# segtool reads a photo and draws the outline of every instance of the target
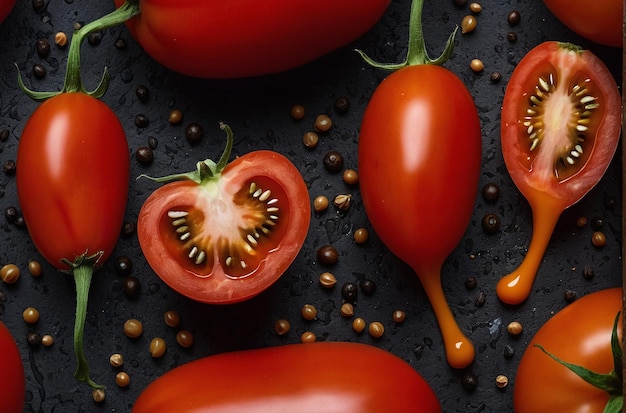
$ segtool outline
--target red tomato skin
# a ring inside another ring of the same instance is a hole
[[[544,0],[545,5],[563,24],[576,33],[585,38],[600,44],[616,47],[622,47],[623,43],[622,36],[622,26],[623,4],[622,0],[599,0],[592,3],[592,4],[585,0]]]
[[[504,160],[511,177],[519,189],[532,205],[544,202],[540,199],[548,197],[558,201],[562,210],[579,201],[601,178],[612,160],[619,140],[621,124],[621,98],[614,79],[604,63],[589,51],[583,51],[574,55],[560,47],[558,42],[549,41],[536,46],[519,63],[509,81],[503,102],[501,139]],[[563,181],[541,179],[541,172],[528,164],[529,155],[528,134],[522,120],[527,104],[527,95],[537,82],[542,70],[555,67],[567,69],[574,73],[581,72],[585,73],[585,78],[591,78],[599,86],[594,91],[601,103],[598,115],[605,117],[594,140],[602,144],[594,144],[593,151],[588,160],[575,175]]]
[[[12,10],[16,2],[15,0],[0,0],[0,23],[2,23],[10,13]]]
[[[177,72],[200,78],[237,78],[263,75],[280,72],[300,66],[351,42],[373,27],[388,7],[391,0],[302,0],[295,2],[291,0],[223,0],[219,1],[191,0],[180,2],[168,0],[140,0],[141,13],[128,22],[129,30],[148,54],[162,65]],[[118,8],[124,0],[114,0]]]
[[[25,378],[22,360],[18,347],[11,333],[4,323],[0,322],[0,363],[2,374],[0,374],[0,405],[4,413],[20,413],[24,410],[25,396]]]
[[[316,413],[323,411],[327,413],[375,413],[380,412],[409,413],[441,413],[441,408],[436,396],[426,381],[407,363],[389,352],[364,344],[341,342],[317,342],[227,353],[206,357],[176,368],[157,379],[145,389],[134,404],[132,413],[154,413],[229,412]]]
[[[432,65],[408,66],[393,73],[381,82],[369,102],[363,118],[359,139],[358,162],[363,202],[369,219],[384,244],[397,256],[414,267],[419,275],[419,268],[425,267],[429,270],[442,264],[463,236],[472,214],[478,186],[482,149],[480,124],[472,97],[460,79],[447,69]]]
[[[149,264],[161,279],[172,288],[182,294],[197,301],[215,304],[229,304],[243,301],[259,294],[273,284],[285,271],[297,256],[307,235],[310,221],[310,203],[307,187],[298,170],[286,157],[273,151],[261,150],[246,154],[235,159],[223,170],[220,180],[226,182],[226,189],[234,193],[248,180],[256,180],[257,177],[268,178],[275,184],[274,192],[283,191],[286,204],[281,208],[285,217],[282,228],[279,233],[280,244],[268,254],[254,274],[242,279],[228,278],[222,264],[217,262],[210,274],[198,273],[192,268],[181,263],[181,257],[172,253],[181,248],[170,246],[176,239],[168,238],[159,229],[158,221],[171,209],[195,205],[198,193],[205,190],[193,181],[178,181],[167,184],[155,190],[146,200],[140,211],[137,226],[139,242]]]
[[[58,269],[69,269],[60,260],[64,258],[72,261],[82,254],[91,255],[103,250],[102,262],[111,254],[119,236],[123,221],[128,193],[130,160],[129,150],[123,127],[113,112],[101,101],[82,93],[63,93],[43,102],[32,114],[25,126],[18,146],[16,180],[18,198],[29,233],[35,245],[45,259]]]
[[[557,412],[580,413],[591,413],[602,412],[609,398],[609,394],[588,384],[574,373],[551,358],[533,345],[539,344],[563,361],[579,365],[600,373],[609,373],[613,368],[613,361],[611,349],[611,336],[615,318],[622,307],[622,288],[611,288],[586,295],[561,310],[543,325],[532,339],[520,361],[514,384],[514,392],[513,396],[515,413],[550,413]],[[621,341],[622,316],[617,330]]]

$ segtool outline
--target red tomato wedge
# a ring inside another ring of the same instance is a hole
[[[140,13],[128,21],[128,28],[137,41],[150,56],[164,66],[179,73],[202,78],[234,78],[256,76],[280,72],[297,67],[352,42],[373,27],[387,9],[391,0],[211,0],[188,0],[184,1],[160,0],[132,0],[133,7],[138,7]],[[116,7],[120,7],[125,0],[115,0]]]
[[[302,344],[294,344],[277,347],[227,353],[206,357],[171,370],[150,384],[138,398],[132,409],[132,413],[187,413],[198,412],[295,413],[362,413],[366,412],[421,413],[441,413],[441,407],[434,392],[428,384],[408,363],[388,352],[369,345],[343,342],[318,342]]]
[[[615,81],[606,66],[593,54],[570,44],[554,42],[546,42],[533,49],[521,60],[511,76],[504,97],[501,124],[501,142],[505,164],[516,186],[529,202],[533,215],[533,233],[528,252],[519,268],[499,281],[496,295],[507,304],[519,304],[527,298],[554,228],[562,211],[577,202],[599,182],[612,160],[619,141],[622,117],[621,98]]]
[[[263,150],[245,154],[226,165],[228,155],[222,157],[222,162],[209,171],[210,161],[198,162],[197,180],[187,179],[167,184],[154,191],[147,199],[141,209],[138,220],[138,235],[141,247],[148,262],[157,275],[173,289],[188,297],[205,303],[224,304],[239,302],[255,296],[269,287],[280,277],[297,256],[307,235],[310,219],[310,205],[307,187],[297,168],[284,156],[272,151]],[[227,129],[230,140],[233,134]]]

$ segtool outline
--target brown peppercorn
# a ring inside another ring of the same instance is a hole
[[[39,320],[39,312],[36,308],[32,307],[27,307],[23,312],[23,319],[26,323],[30,324],[34,324],[38,322]]]
[[[482,72],[483,71],[485,67],[483,62],[479,59],[475,58],[470,62],[470,67],[473,72],[478,73]]]
[[[358,228],[354,233],[353,237],[356,244],[363,244],[367,242],[369,238],[369,233],[367,229],[365,228]]]
[[[301,342],[304,343],[309,343],[314,342],[316,341],[316,337],[314,333],[309,331],[305,331],[301,336]]]
[[[18,281],[20,277],[20,269],[14,264],[6,264],[0,268],[0,279],[4,282],[8,284],[12,284]]]
[[[369,324],[368,331],[371,336],[375,338],[379,338],[383,336],[384,334],[384,327],[382,323],[376,321]]]
[[[472,15],[467,15],[462,19],[461,24],[461,30],[462,34],[470,33],[471,32],[475,30],[477,26],[477,22],[476,18]]]
[[[314,199],[313,203],[313,207],[315,212],[321,212],[325,211],[328,207],[329,205],[329,201],[327,197],[323,195],[319,195]]]
[[[303,144],[306,148],[307,148],[311,149],[317,147],[317,146],[319,142],[319,138],[318,134],[312,131],[308,131],[303,134],[302,140]]]
[[[290,112],[290,116],[295,120],[300,120],[304,118],[305,114],[305,109],[303,105],[299,104],[296,104],[291,107]]]
[[[594,231],[592,234],[591,239],[592,245],[597,248],[601,248],[605,246],[606,244],[606,237],[604,233],[600,231]]]
[[[172,327],[177,327],[180,323],[180,316],[177,312],[173,310],[169,310],[164,313],[164,321],[167,326]]]
[[[284,335],[288,333],[290,329],[290,324],[288,320],[284,319],[277,319],[275,323],[274,327],[276,334],[280,336]]]
[[[183,118],[183,116],[182,112],[178,109],[173,109],[169,114],[168,118],[168,122],[172,125],[177,125],[181,123]]]
[[[472,2],[469,6],[470,11],[471,11],[474,13],[479,13],[482,11],[482,7],[480,3],[476,2]]]
[[[159,337],[156,337],[152,339],[150,343],[149,348],[150,353],[153,358],[159,358],[163,356],[165,354],[166,350],[166,344],[165,340]]]
[[[301,311],[301,314],[304,319],[310,321],[315,319],[317,315],[317,311],[316,307],[310,304],[306,304],[302,307]]]
[[[319,114],[316,118],[313,126],[315,131],[320,132],[327,132],[332,126],[332,121],[330,117],[324,114]]]
[[[346,169],[343,173],[343,179],[346,184],[351,185],[356,185],[358,182],[358,172],[353,169]]]
[[[366,324],[363,318],[355,318],[353,321],[352,326],[353,330],[358,333],[360,333],[364,331]]]
[[[44,347],[49,347],[53,345],[54,341],[54,339],[52,335],[48,334],[42,336],[41,341],[42,345],[46,346]]]
[[[179,345],[184,348],[188,348],[192,346],[194,342],[194,338],[192,333],[190,331],[186,330],[180,330],[176,335],[176,340]]]
[[[128,386],[130,383],[130,376],[125,372],[122,371],[117,373],[115,379],[118,386],[123,388]]]
[[[142,324],[139,320],[135,319],[128,319],[124,324],[124,333],[130,338],[136,338],[141,336],[143,332],[143,326]]]
[[[41,265],[38,261],[32,260],[30,260],[28,264],[28,269],[32,276],[38,277],[42,274],[42,270]]]
[[[337,249],[331,245],[324,245],[318,249],[317,254],[317,258],[322,264],[331,265],[337,263],[339,257],[339,253]]]
[[[406,319],[406,314],[404,311],[400,310],[395,310],[392,314],[392,318],[395,323],[403,323]]]

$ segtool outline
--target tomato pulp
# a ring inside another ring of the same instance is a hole
[[[533,233],[528,252],[519,268],[499,281],[496,294],[506,304],[520,304],[528,295],[554,228],[562,211],[578,201],[596,185],[608,167],[615,153],[620,135],[622,114],[620,93],[610,71],[596,56],[573,45],[555,42],[545,42],[530,51],[520,62],[512,74],[504,96],[501,124],[501,142],[505,164],[514,183],[530,204],[533,216]]]
[[[310,205],[307,187],[298,170],[285,156],[266,150],[247,153],[226,166],[227,156],[211,171],[207,170],[209,161],[199,162],[197,180],[187,179],[162,186],[152,193],[141,208],[138,220],[138,235],[141,247],[150,266],[165,283],[183,295],[198,301],[216,304],[234,303],[253,297],[266,289],[278,279],[297,256],[307,235],[310,219]],[[227,148],[231,145],[232,133],[227,129],[229,142]]]
[[[131,33],[147,53],[159,63],[174,71],[199,78],[234,78],[255,76],[281,72],[304,64],[347,44],[361,36],[377,22],[388,7],[390,0],[301,0],[219,0],[215,1],[197,0],[136,0],[139,4],[140,14],[128,21],[128,27]],[[125,0],[115,0],[116,7],[120,7]]]
[[[157,379],[144,390],[135,403],[132,412],[141,413],[177,412],[181,413],[202,412],[240,412],[263,413],[267,412],[334,413],[390,412],[399,413],[419,412],[424,413],[441,413],[441,408],[436,396],[426,381],[407,363],[390,353],[369,345],[343,342],[316,342],[220,354],[203,358],[173,369]]]
[[[610,397],[609,393],[590,384],[563,365],[554,360],[534,345],[539,345],[565,362],[572,363],[602,374],[610,373],[615,367],[611,345],[611,337],[615,318],[622,308],[622,288],[611,288],[589,294],[577,300],[560,311],[542,326],[530,342],[520,362],[515,379],[513,396],[515,413],[548,413],[557,412],[580,413],[603,412]],[[621,343],[621,316],[617,329]],[[621,390],[613,396],[622,398]]]
[[[403,68],[389,75],[376,89],[365,111],[359,137],[358,160],[362,198],[368,218],[379,237],[390,250],[414,269],[423,285],[436,313],[444,339],[448,360],[453,367],[463,368],[472,362],[474,354],[473,346],[458,328],[441,289],[440,271],[445,260],[461,240],[472,214],[478,186],[482,149],[480,123],[472,97],[460,79],[447,69],[433,65],[416,65]]]
[[[20,352],[14,339],[6,325],[0,321],[0,364],[2,371],[0,378],[0,403],[2,407],[2,411],[8,413],[22,413],[24,408],[25,398],[25,376]]]

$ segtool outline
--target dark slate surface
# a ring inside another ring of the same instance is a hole
[[[240,305],[217,307],[194,303],[167,288],[147,265],[135,237],[121,238],[110,260],[93,280],[88,314],[85,345],[94,379],[108,386],[106,402],[95,405],[88,387],[73,380],[74,361],[71,336],[74,317],[73,281],[46,264],[34,248],[26,231],[1,220],[0,263],[16,263],[24,272],[17,285],[0,285],[5,298],[0,319],[10,327],[19,344],[28,379],[26,412],[128,412],[138,394],[152,380],[177,365],[212,353],[298,342],[302,331],[312,330],[320,340],[346,340],[367,343],[386,349],[409,362],[434,388],[445,412],[511,412],[515,369],[529,339],[550,316],[565,306],[564,291],[570,289],[581,295],[621,284],[621,166],[617,158],[600,184],[584,200],[565,212],[558,224],[529,299],[517,308],[500,304],[494,291],[497,280],[520,264],[532,232],[529,206],[513,185],[503,164],[499,140],[499,116],[504,90],[514,66],[529,49],[546,40],[568,40],[589,48],[608,63],[620,83],[621,50],[602,47],[581,39],[562,26],[539,1],[521,0],[484,2],[475,32],[457,37],[455,55],[445,66],[462,78],[475,98],[483,128],[483,167],[480,186],[493,181],[501,187],[501,199],[490,205],[477,194],[475,211],[467,232],[443,268],[443,288],[460,327],[476,344],[476,360],[468,370],[478,375],[478,387],[470,393],[461,387],[462,372],[447,366],[437,323],[422,288],[409,268],[390,254],[372,232],[369,244],[357,247],[351,239],[354,229],[369,225],[356,188],[347,188],[339,175],[327,174],[322,165],[323,154],[332,149],[343,153],[347,167],[355,168],[359,123],[367,101],[386,73],[367,67],[351,49],[358,46],[379,60],[398,61],[404,58],[409,0],[395,0],[377,26],[355,43],[296,70],[263,78],[221,81],[199,80],[173,73],[153,62],[122,27],[106,30],[100,46],[83,46],[83,74],[88,84],[95,86],[106,63],[111,73],[111,87],[104,98],[124,124],[132,154],[152,136],[159,140],[154,163],[146,168],[132,158],[127,221],[135,221],[143,201],[156,185],[133,179],[141,173],[160,175],[191,170],[197,160],[220,156],[224,140],[217,122],[229,122],[236,135],[235,156],[257,149],[273,149],[290,157],[310,185],[310,197],[351,192],[355,201],[348,212],[339,214],[332,209],[312,217],[309,235],[300,256],[274,287],[254,299]],[[112,2],[54,1],[42,12],[35,12],[30,1],[21,1],[0,29],[0,129],[8,129],[11,137],[0,146],[0,161],[15,160],[20,133],[36,105],[17,89],[14,62],[20,66],[28,84],[39,90],[61,87],[67,50],[54,47],[49,57],[42,61],[34,51],[37,38],[52,40],[57,31],[71,32],[74,21],[89,21],[113,9]],[[341,283],[369,277],[379,286],[373,297],[360,296],[356,311],[367,321],[382,321],[387,329],[381,340],[355,334],[339,314],[340,288],[329,291],[319,287],[317,277],[325,269],[315,262],[315,249],[328,242],[336,246],[341,254],[339,263],[331,269]],[[469,11],[450,0],[428,1],[423,14],[430,54],[438,54],[447,36]],[[133,259],[133,273],[143,284],[138,298],[129,300],[122,291],[122,279],[114,270],[115,259],[123,254]],[[330,114],[335,125],[314,151],[304,148],[300,139],[318,113]],[[51,348],[29,346],[25,338],[30,328],[20,316],[27,306],[37,306],[42,316],[34,331],[55,336]],[[175,330],[163,324],[163,312],[174,309],[182,315],[182,327],[194,332],[196,343],[186,351],[175,343]],[[603,218],[607,244],[602,250],[590,245],[591,227],[576,227],[578,216]],[[123,353],[131,384],[123,390],[115,385],[115,371],[107,361],[113,352]],[[17,206],[14,176],[2,174],[0,178],[0,208]],[[197,121],[205,128],[205,139],[192,147],[184,138],[184,125]],[[139,318],[144,324],[144,335],[135,341],[124,336],[121,325],[128,318]],[[490,211],[500,215],[502,226],[497,235],[485,235],[479,222]],[[162,336],[169,346],[165,357],[154,361],[147,350],[151,337]],[[321,311],[317,321],[305,322],[298,313],[304,303],[314,304]],[[289,318],[293,330],[281,338],[272,331],[276,318]],[[31,258],[41,261],[45,269],[41,279],[30,276],[25,268]],[[307,117],[298,123],[289,117],[289,108],[297,102],[306,106]],[[183,126],[169,126],[166,116],[173,107],[184,112]],[[335,99],[347,95],[352,106],[346,115],[334,112]],[[511,338],[505,326],[516,319],[525,326],[521,337]],[[150,89],[150,101],[141,103],[135,96],[136,86],[144,84]],[[390,315],[396,309],[407,311],[407,322],[394,326]],[[32,66],[39,62],[49,70],[43,80],[33,79]],[[498,374],[508,375],[511,383],[504,391],[495,387],[494,379]],[[485,72],[475,75],[468,66],[472,58],[482,59]],[[514,28],[507,23],[507,13],[518,9],[522,21]],[[139,130],[133,122],[137,114],[146,114],[150,126]],[[465,286],[466,278],[476,276],[478,287],[469,291]],[[584,266],[591,266],[596,274],[589,281],[582,276]],[[127,39],[128,47],[121,51],[113,45],[118,38]],[[516,349],[511,360],[502,356],[506,344]],[[500,71],[503,80],[494,84],[489,78],[492,71]],[[485,293],[484,307],[475,306],[475,296]],[[510,30],[518,35],[515,44],[506,39]]]

